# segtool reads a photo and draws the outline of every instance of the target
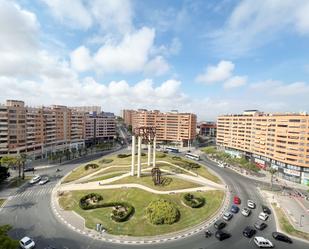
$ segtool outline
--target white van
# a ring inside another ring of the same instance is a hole
[[[267,239],[266,239],[263,237],[255,237],[254,239],[254,243],[260,248],[272,248],[274,247],[272,243]]]

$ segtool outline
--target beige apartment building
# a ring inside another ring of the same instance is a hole
[[[255,110],[251,110],[238,115],[223,115],[218,117],[217,124],[217,145],[225,150],[229,153],[238,156],[242,155],[256,163],[259,167],[264,168],[271,167],[277,169],[280,177],[294,182],[306,184],[309,182],[309,115],[302,113],[263,113]]]
[[[121,115],[123,119],[125,124],[129,126],[132,126],[132,119],[133,113],[137,112],[134,110],[129,110],[125,109],[121,111]]]
[[[88,113],[74,109],[69,108],[65,106],[55,105],[48,107],[26,107],[23,101],[11,100],[7,100],[5,105],[0,105],[0,157],[4,155],[11,154],[15,155],[21,153],[27,153],[35,158],[46,157],[48,153],[66,149],[77,148],[85,146],[85,142],[94,138],[94,134],[99,134],[100,139],[110,139],[111,134],[115,135],[115,126],[111,125],[116,123],[113,115],[111,115],[107,122],[99,123],[97,132],[93,131],[86,134],[86,124],[92,117]],[[90,127],[92,130],[96,127]]]
[[[136,111],[129,110],[126,114],[131,113],[131,117],[126,119],[132,122],[132,126],[133,130],[136,128],[143,126],[151,126],[156,128],[156,134],[157,140],[162,142],[166,141],[175,143],[175,144],[183,146],[187,146],[192,143],[196,136],[196,126],[197,118],[195,114],[189,113],[179,113],[178,111],[174,111],[163,113],[157,110],[149,111],[144,109],[140,109]]]

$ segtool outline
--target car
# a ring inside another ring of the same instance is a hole
[[[233,214],[229,212],[225,212],[227,213],[224,213],[223,218],[224,220],[228,221],[232,219],[233,215]]]
[[[234,204],[240,204],[241,202],[240,198],[238,196],[234,196],[233,200]]]
[[[27,167],[29,168],[25,168],[24,171],[25,172],[31,172],[36,170],[32,167]]]
[[[249,208],[245,207],[246,208],[243,208],[241,212],[244,216],[248,217],[251,213],[251,210]]]
[[[48,181],[49,183],[49,178],[48,177],[44,177],[40,179],[42,180],[39,181],[39,185],[43,185],[47,183]]]
[[[243,235],[248,238],[251,238],[256,232],[256,231],[253,227],[249,226],[247,226],[243,231]]]
[[[236,214],[237,213],[239,212],[239,207],[235,205],[232,205],[231,209],[230,210],[231,212]]]
[[[273,248],[274,246],[269,240],[264,238],[265,237],[260,237],[256,236],[254,239],[254,243],[260,248]]]
[[[41,180],[41,176],[37,175],[35,176],[30,180],[30,184],[34,184],[40,181]]]
[[[214,223],[214,227],[219,230],[225,227],[226,225],[226,223],[225,222],[221,220],[218,220]]]
[[[254,225],[254,227],[258,230],[262,231],[263,230],[267,227],[267,224],[261,221],[257,221]]]
[[[247,202],[247,206],[252,209],[253,209],[257,206],[256,205],[252,200],[248,200]]]
[[[261,212],[258,217],[260,219],[264,221],[266,221],[268,218],[269,217],[268,214],[267,214],[263,212]]]
[[[232,236],[228,233],[222,230],[218,230],[217,232],[216,230],[215,237],[220,241],[230,238],[228,237],[230,237]]]
[[[26,249],[31,249],[35,247],[35,242],[33,240],[26,236],[27,237],[23,237],[19,242],[21,248]]]
[[[282,233],[277,232],[273,232],[272,235],[274,239],[285,242],[289,243],[293,243],[292,242],[291,238]]]
[[[262,205],[262,208],[263,212],[269,215],[271,214],[271,212],[270,208],[266,207],[268,206]]]

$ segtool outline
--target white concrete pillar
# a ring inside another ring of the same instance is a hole
[[[156,137],[154,137],[153,142],[153,167],[157,166],[156,165]]]
[[[151,144],[149,141],[148,146],[148,164],[146,165],[150,166],[151,164]]]
[[[141,175],[141,145],[142,139],[139,135],[138,140],[138,152],[137,165],[138,163],[137,168],[137,177],[140,177]]]
[[[135,139],[136,141],[135,136],[132,136],[132,154],[131,169],[131,176],[134,176],[135,172],[134,173],[135,169],[134,171],[135,163],[135,146],[136,148]]]

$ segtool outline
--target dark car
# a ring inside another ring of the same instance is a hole
[[[256,230],[250,226],[247,226],[243,231],[243,235],[248,238],[251,238],[256,232]]]
[[[214,223],[214,227],[219,230],[225,227],[226,225],[226,223],[225,222],[221,220],[218,220]]]
[[[25,168],[24,171],[25,172],[31,172],[36,170],[32,167],[27,167],[29,168]]]
[[[230,238],[228,237],[230,237],[232,236],[228,233],[224,231],[220,230],[218,230],[217,232],[216,230],[215,237],[220,241]]]
[[[270,208],[266,207],[268,206],[262,205],[262,208],[263,212],[269,215],[271,214],[271,212]]]
[[[254,227],[258,230],[262,231],[263,230],[267,227],[267,224],[261,221],[257,221],[254,225]]]
[[[239,207],[235,206],[237,205],[232,205],[231,209],[229,210],[233,213],[238,213],[239,211]]]
[[[284,234],[277,232],[273,232],[272,235],[274,239],[285,242],[289,243],[293,243],[292,242],[291,238],[290,238]]]

